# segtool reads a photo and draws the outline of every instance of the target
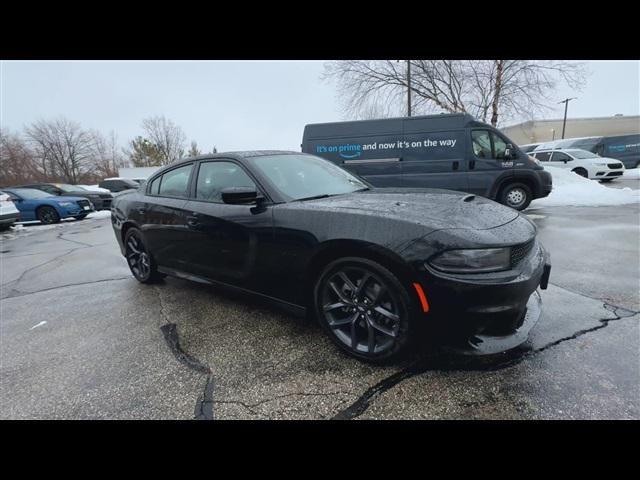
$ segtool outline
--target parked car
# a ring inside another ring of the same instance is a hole
[[[75,185],[76,187],[80,187],[84,189],[84,190],[98,192],[105,193],[109,193],[111,192],[107,189],[98,187],[97,185],[87,185],[81,184],[83,185]]]
[[[547,196],[552,190],[552,177],[542,167],[534,162],[500,131],[465,114],[443,114],[437,115],[317,124],[305,126],[301,148],[303,152],[321,156],[364,178],[376,187],[443,188],[478,194],[519,210],[524,210],[533,199]]]
[[[20,213],[11,199],[10,195],[0,191],[0,232],[9,229],[15,222],[19,221],[20,217]]]
[[[32,188],[40,190],[53,195],[62,196],[82,197],[88,199],[92,203],[95,210],[109,210],[111,207],[111,203],[114,196],[110,193],[104,193],[89,191],[73,185],[58,183],[35,183],[33,184],[21,185],[14,188]]]
[[[575,149],[564,149],[560,150],[537,150],[530,153],[544,165],[569,169],[573,172],[586,178],[598,180],[602,182],[608,182],[623,176],[625,169],[623,164],[619,161],[611,158],[601,157],[594,153],[585,150]]]
[[[472,354],[498,353],[522,343],[541,313],[540,297],[535,289],[547,287],[550,269],[548,254],[536,238],[536,226],[519,212],[482,197],[448,190],[376,188],[331,162],[315,156],[292,152],[259,151],[218,154],[184,159],[158,170],[141,189],[115,197],[111,218],[117,242],[136,280],[151,284],[166,275],[252,292],[303,313],[308,308],[338,347],[358,358],[377,361],[401,355],[418,338],[416,330],[429,324],[457,350]]]
[[[83,197],[63,196],[53,195],[38,189],[16,187],[14,188],[3,189],[3,192],[9,195],[17,208],[20,212],[20,217],[21,221],[31,221],[38,220],[44,224],[58,223],[62,219],[72,217],[80,221],[93,211],[90,201]]]
[[[604,136],[573,138],[558,140],[542,144],[537,147],[537,150],[568,149],[579,149],[598,154],[599,156],[614,159],[622,162],[627,169],[636,168],[640,167],[640,134],[628,134],[626,135]]]
[[[541,144],[538,143],[535,143],[531,144],[519,145],[520,150],[524,153],[529,154],[537,147]]]
[[[113,178],[108,178],[104,180],[99,183],[99,187],[107,189],[113,193],[117,193],[128,190],[135,189],[139,187],[138,183],[130,179],[126,178],[119,178],[115,177]]]

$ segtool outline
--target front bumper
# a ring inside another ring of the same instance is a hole
[[[464,275],[448,275],[427,267],[422,285],[429,301],[430,309],[425,318],[432,328],[432,332],[439,337],[448,348],[462,354],[477,355],[487,355],[502,352],[516,347],[526,341],[529,332],[541,317],[541,300],[536,288],[546,289],[549,279],[551,266],[549,255],[536,240],[535,248],[513,270],[488,274]]]
[[[12,224],[20,220],[20,213],[18,212],[14,212],[16,213],[12,213],[4,214],[0,215],[0,225]]]

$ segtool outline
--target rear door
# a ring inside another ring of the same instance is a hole
[[[227,204],[223,202],[221,193],[224,188],[233,187],[253,187],[260,190],[255,181],[239,163],[230,159],[217,159],[200,161],[192,192],[192,197],[185,207],[187,214],[187,238],[185,246],[189,256],[189,271],[197,275],[260,291],[264,289],[255,271],[261,271],[260,265],[267,261],[267,255],[261,254],[264,245],[273,237],[271,207],[266,206]]]
[[[573,162],[573,158],[563,152],[557,151],[553,151],[547,165],[555,167],[563,168],[574,167],[569,162]]]
[[[508,141],[496,132],[492,130],[480,128],[473,128],[469,132],[471,146],[467,162],[468,166],[468,172],[469,192],[488,197],[496,181],[504,177],[513,175],[514,160],[505,158],[505,153]]]
[[[189,163],[167,171],[163,175],[156,177],[147,190],[144,201],[133,207],[134,211],[131,213],[134,217],[138,216],[145,239],[158,265],[179,270],[185,270],[187,263],[187,251],[185,243],[187,239],[187,213],[185,209],[194,163]]]

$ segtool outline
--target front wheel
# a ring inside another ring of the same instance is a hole
[[[154,283],[160,280],[164,276],[157,271],[157,266],[153,258],[144,243],[141,232],[135,228],[130,228],[125,235],[125,255],[130,269],[135,278],[142,283]]]
[[[336,345],[349,354],[360,359],[372,361],[384,361],[397,358],[407,351],[412,340],[413,332],[411,317],[411,306],[409,294],[395,275],[383,266],[373,261],[357,257],[346,257],[334,261],[327,265],[317,280],[314,290],[314,310],[321,325]]]
[[[533,197],[531,190],[527,185],[520,183],[514,183],[509,185],[508,185],[502,189],[499,200],[503,204],[520,211],[526,209],[532,201]]]
[[[37,211],[37,219],[43,224],[52,224],[60,222],[60,217],[57,211],[53,207],[49,206],[40,206]]]
[[[588,171],[582,168],[577,168],[571,171],[585,178],[588,178]]]

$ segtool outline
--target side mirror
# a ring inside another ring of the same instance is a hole
[[[221,193],[223,202],[229,204],[255,204],[261,197],[258,193],[255,187],[228,187],[223,189]]]
[[[508,159],[512,159],[516,158],[516,154],[514,150],[513,145],[509,143],[509,144],[506,145],[505,154],[505,158]]]

